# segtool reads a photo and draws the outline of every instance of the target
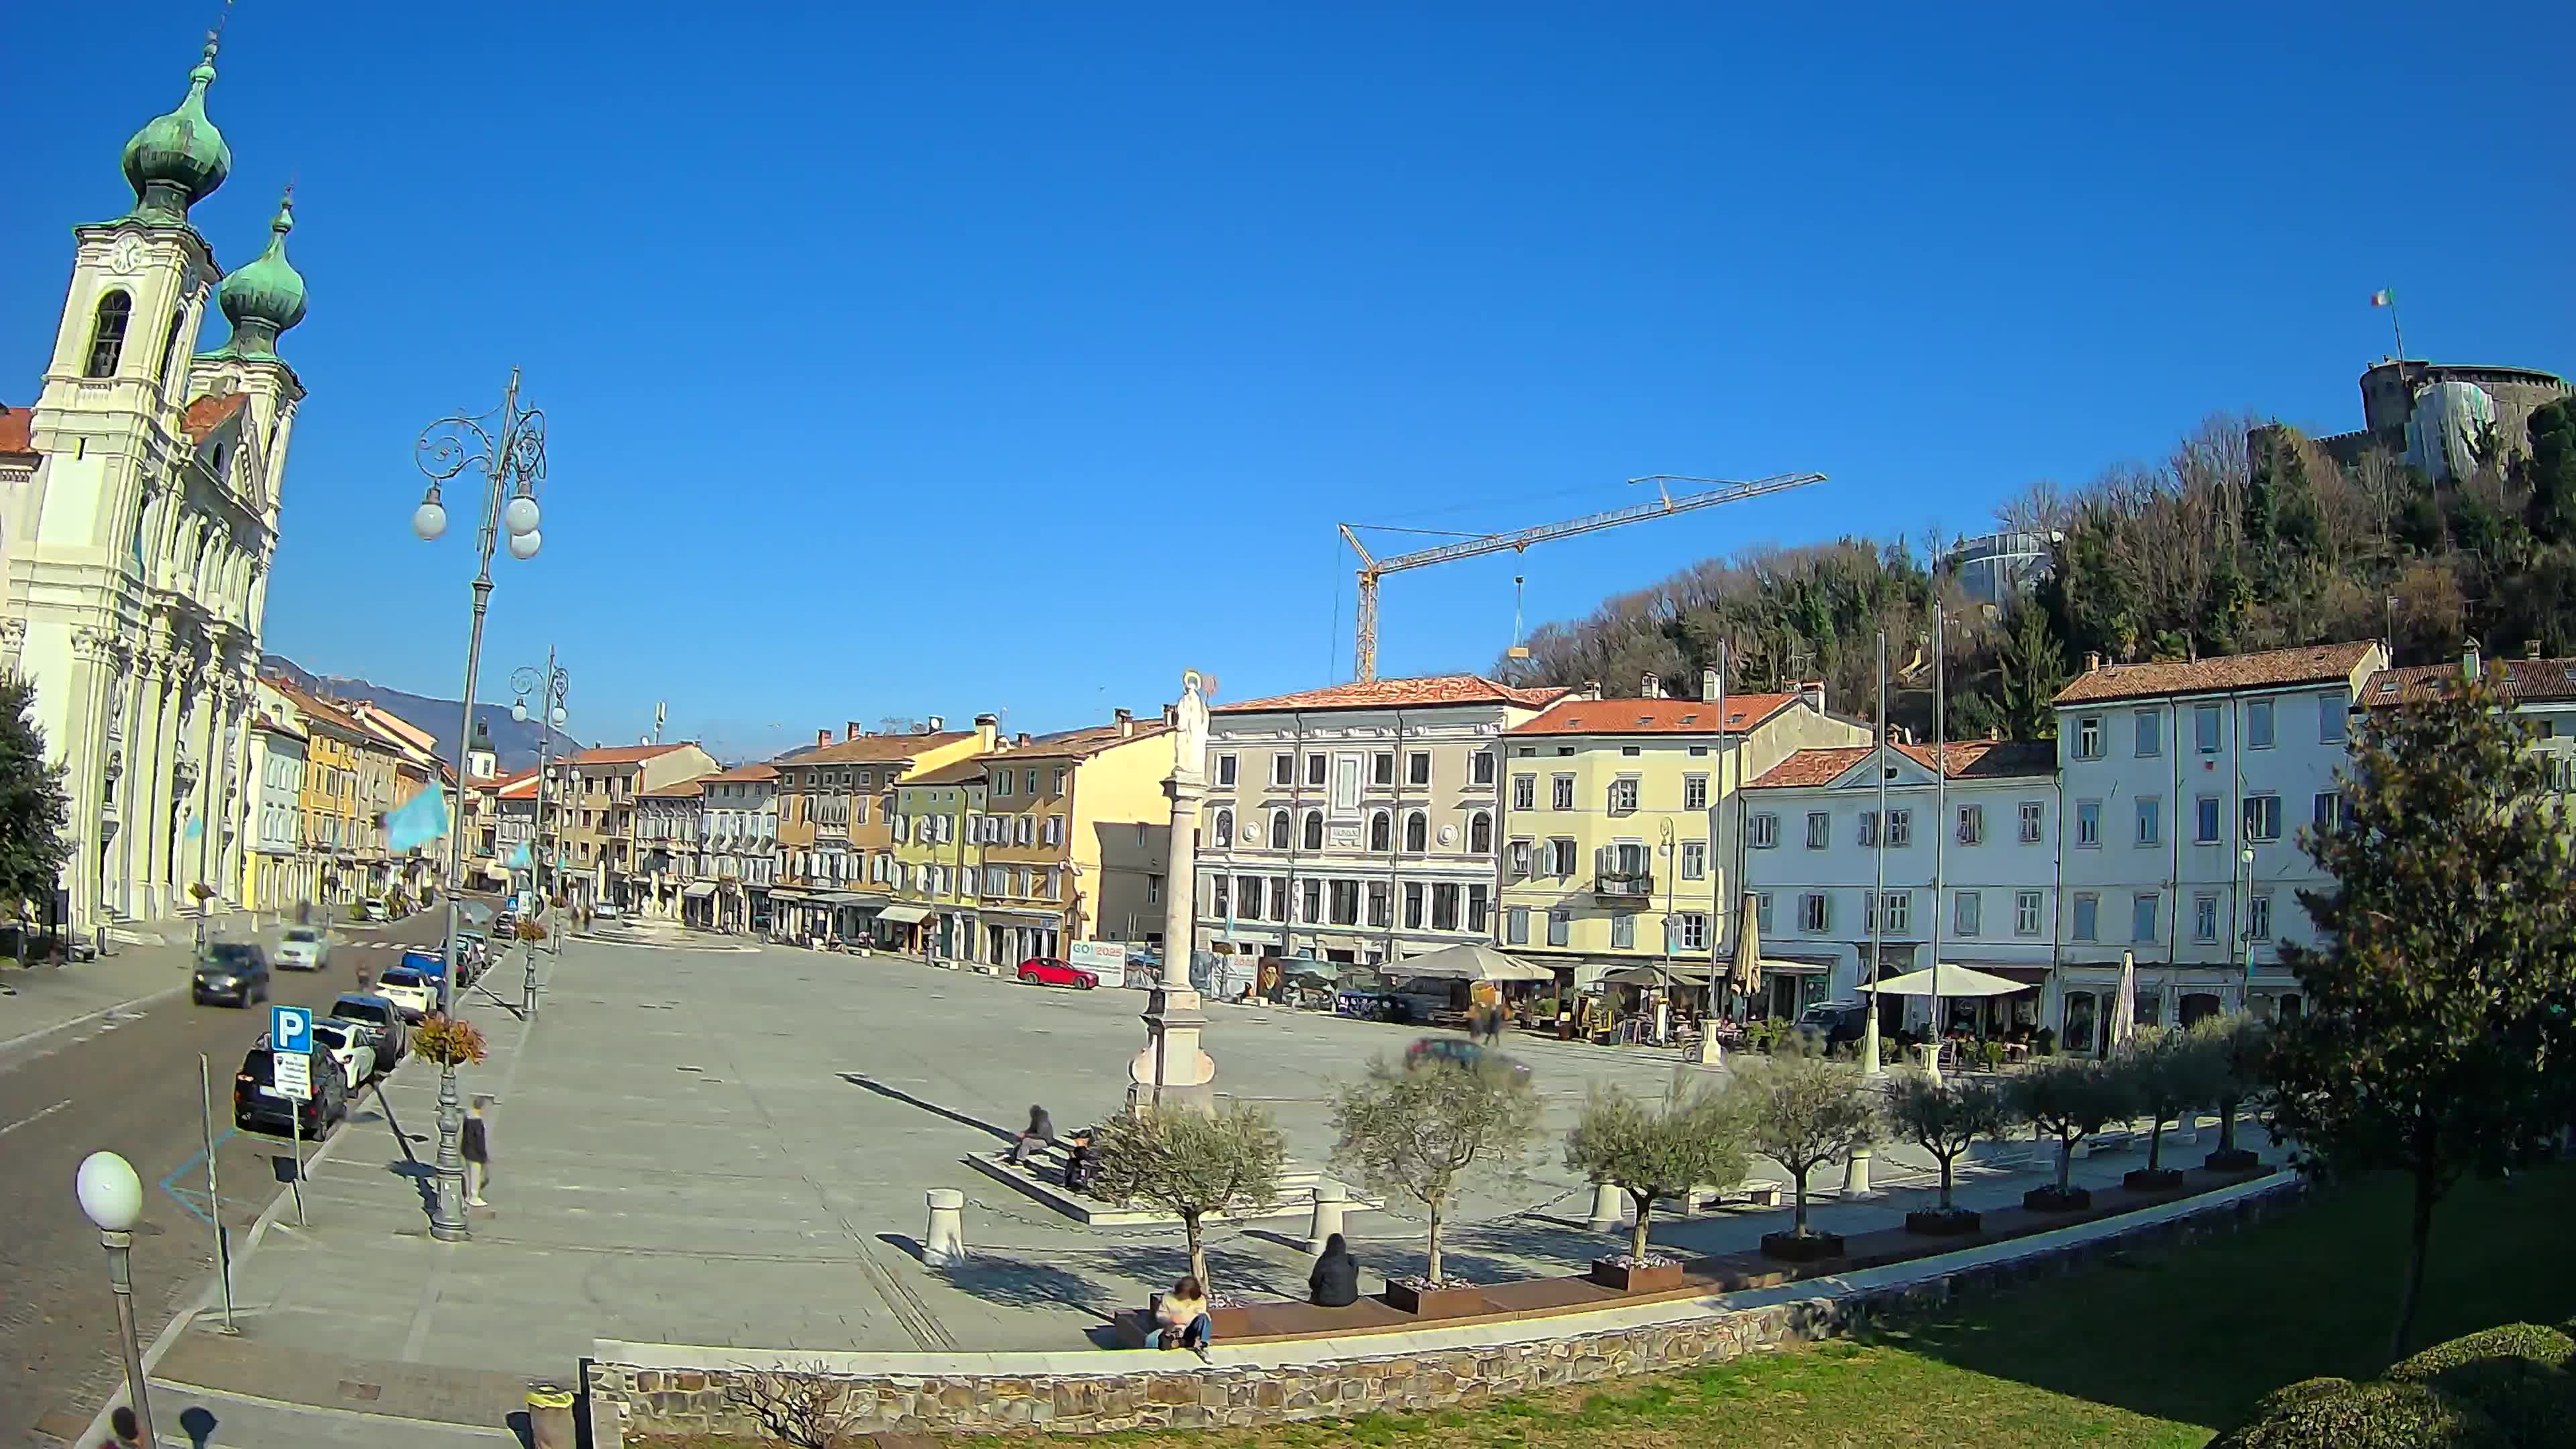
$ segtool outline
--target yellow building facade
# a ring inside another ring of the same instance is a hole
[[[1733,828],[1735,791],[1799,749],[1868,743],[1867,728],[1824,713],[1820,687],[1805,692],[1734,695],[1723,701],[1650,697],[1569,700],[1503,732],[1499,944],[1505,952],[1552,967],[1579,986],[1629,967],[1670,967],[1697,973],[1700,981],[1726,948],[1742,867],[1742,845]]]
[[[894,835],[894,902],[880,918],[895,917],[891,939],[895,947],[941,960],[960,960],[975,937],[976,907],[983,847],[973,839],[969,821],[985,813],[987,757],[976,756],[918,773],[897,784]]]

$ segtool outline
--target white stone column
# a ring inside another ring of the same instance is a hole
[[[1174,770],[1167,787],[1172,806],[1166,855],[1162,972],[1143,1018],[1148,1030],[1148,1043],[1131,1064],[1131,1102],[1141,1106],[1213,1108],[1214,1061],[1200,1047],[1200,1034],[1207,1022],[1189,978],[1196,912],[1195,827],[1202,792],[1207,712],[1196,671],[1185,674],[1183,698],[1176,711]]]

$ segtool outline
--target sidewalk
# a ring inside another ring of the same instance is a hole
[[[138,1011],[185,989],[194,954],[193,919],[186,922],[164,922],[151,929],[170,943],[158,945],[109,942],[109,953],[91,961],[39,964],[20,970],[14,957],[0,958],[0,984],[15,989],[13,995],[0,995],[0,1060],[42,1045],[59,1032],[97,1023],[111,1024],[119,1011]]]

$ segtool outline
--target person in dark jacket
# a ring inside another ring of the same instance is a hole
[[[1353,1305],[1359,1296],[1359,1268],[1342,1234],[1336,1233],[1328,1237],[1321,1255],[1310,1272],[1310,1302],[1316,1306],[1341,1307]]]
[[[462,1135],[460,1154],[464,1161],[466,1205],[472,1207],[488,1206],[482,1191],[489,1181],[490,1169],[489,1133],[486,1115],[491,1097],[477,1094],[472,1100]]]
[[[1031,1105],[1029,1126],[1017,1136],[1010,1155],[1012,1166],[1026,1166],[1039,1149],[1056,1141],[1056,1135],[1049,1113],[1040,1105]]]

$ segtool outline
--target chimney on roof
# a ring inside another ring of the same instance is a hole
[[[1133,710],[1121,707],[1114,710],[1114,717],[1121,737],[1132,737],[1134,730]]]
[[[1714,668],[1703,669],[1701,701],[1714,703],[1720,695],[1719,670]]]
[[[1644,673],[1641,683],[1641,697],[1647,699],[1658,699],[1662,697],[1661,681],[1657,673],[1651,671]]]
[[[986,711],[975,716],[974,723],[979,753],[990,753],[995,746],[998,732],[998,715]]]
[[[856,721],[846,721],[845,726],[845,741],[854,741],[861,738],[864,733],[860,723]]]
[[[827,746],[832,743],[832,737],[828,728],[817,728],[816,747]]]
[[[2479,680],[2481,673],[2480,644],[2473,638],[2469,638],[2464,641],[2462,648],[2462,672],[2465,679],[2471,681]]]
[[[1598,701],[1601,697],[1601,685],[1599,680],[1586,680],[1579,690],[1573,692],[1569,698]]]
[[[2526,640],[2524,658],[2528,660],[2539,660],[2542,656],[2542,642],[2537,639]]]
[[[1024,731],[1017,734],[1014,742],[1016,747],[1027,747],[1031,742],[1031,736]]]
[[[1802,681],[1798,686],[1798,693],[1807,704],[1819,713],[1823,713],[1826,708],[1826,683],[1821,680]]]
[[[2102,662],[2102,655],[2097,651],[2087,651],[2084,656],[2084,671],[2087,675],[2099,672]]]

